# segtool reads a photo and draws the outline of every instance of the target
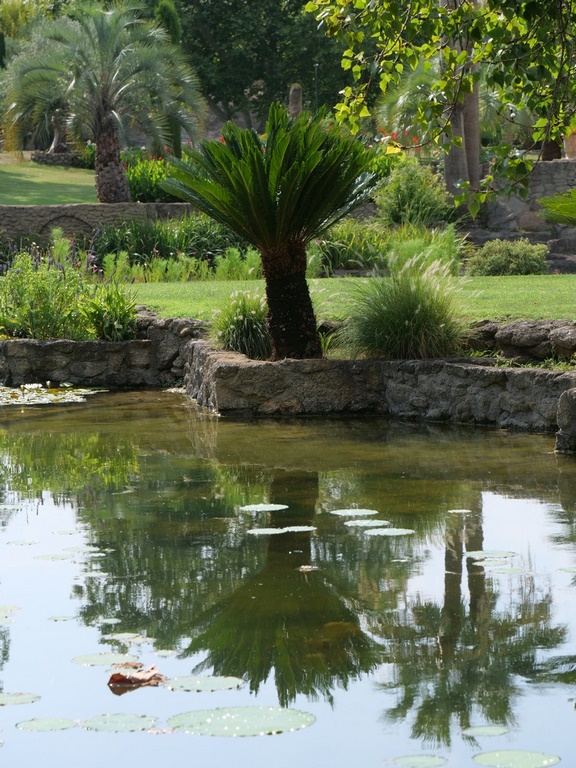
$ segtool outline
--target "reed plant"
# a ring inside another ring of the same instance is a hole
[[[272,349],[271,340],[267,324],[267,306],[264,297],[253,293],[240,291],[233,293],[227,305],[214,316],[213,331],[216,341],[225,349],[241,353],[252,359],[269,359]]]

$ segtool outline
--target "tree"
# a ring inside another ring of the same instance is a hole
[[[9,68],[8,109],[5,118],[7,145],[20,149],[30,128],[48,114],[55,99],[66,104],[69,130],[76,135],[88,135],[96,144],[96,185],[100,202],[123,202],[129,200],[129,190],[120,157],[121,139],[132,124],[154,139],[166,137],[170,120],[175,121],[193,137],[197,130],[203,107],[195,75],[186,63],[184,53],[169,41],[165,32],[144,19],[139,4],[105,9],[92,5],[78,6],[67,16],[40,26],[30,47],[13,60]],[[39,38],[45,44],[36,48]]]
[[[465,149],[465,133],[459,118],[474,93],[482,71],[489,87],[497,91],[501,102],[519,111],[526,107],[536,118],[533,133],[534,142],[559,139],[563,127],[576,124],[576,82],[573,76],[575,58],[572,31],[576,22],[576,4],[571,0],[557,0],[551,5],[529,0],[486,0],[478,6],[471,0],[380,0],[312,0],[305,5],[325,26],[327,33],[346,43],[342,66],[352,71],[356,85],[346,90],[344,100],[337,107],[338,117],[349,120],[355,129],[361,117],[369,115],[365,97],[370,80],[377,78],[383,92],[394,86],[408,69],[415,69],[420,62],[441,61],[441,68],[429,98],[419,104],[414,124],[429,131],[431,139],[446,147],[453,146]],[[505,144],[498,148],[492,172],[485,180],[486,190],[496,174],[507,177],[509,189],[520,181],[527,183],[532,164],[522,153]],[[367,55],[369,41],[376,46],[374,55]],[[480,194],[472,211],[485,196]]]
[[[182,28],[179,16],[175,6],[172,0],[160,0],[155,12],[156,19],[159,25],[165,29],[172,43],[176,44],[180,44],[182,33]],[[170,118],[170,142],[173,154],[180,159],[182,152],[181,127],[177,120]]]
[[[270,108],[264,140],[254,131],[229,123],[223,128],[222,140],[203,141],[199,151],[191,153],[191,163],[174,162],[172,179],[164,184],[170,192],[190,202],[213,218],[230,227],[258,249],[262,260],[268,306],[268,324],[272,340],[272,359],[321,357],[321,348],[314,313],[306,280],[306,247],[309,242],[367,198],[377,183],[377,175],[367,170],[372,156],[359,141],[337,130],[329,130],[321,116],[311,117],[304,112],[291,121],[282,106],[275,104]]]
[[[338,41],[328,39],[310,15],[303,12],[303,0],[213,0],[183,0],[181,7],[183,30],[183,44],[197,73],[212,110],[221,120],[242,119],[246,125],[262,126],[271,102],[287,100],[291,83],[302,84],[306,108],[316,108],[316,88],[318,88],[318,104],[332,106],[337,100],[340,89],[351,82],[350,77],[337,66],[344,48]]]

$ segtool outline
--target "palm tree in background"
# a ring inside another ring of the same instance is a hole
[[[270,107],[264,139],[251,129],[242,129],[232,123],[225,124],[221,140],[202,141],[199,151],[190,152],[189,162],[173,161],[172,178],[163,184],[167,190],[185,200],[242,236],[261,253],[268,308],[268,325],[272,341],[272,359],[322,357],[322,352],[306,278],[306,246],[329,227],[367,199],[377,184],[378,176],[369,170],[372,155],[358,140],[326,125],[325,118],[302,113],[291,120],[283,107],[275,103]]]
[[[5,121],[7,147],[21,149],[28,133],[39,122],[46,119],[56,96],[66,104],[67,124],[71,135],[91,138],[96,143],[96,188],[100,202],[124,202],[129,200],[129,189],[120,157],[121,141],[129,129],[135,127],[158,142],[168,135],[170,125],[178,124],[192,137],[196,136],[204,106],[195,75],[189,67],[180,48],[171,42],[167,33],[143,17],[143,7],[137,4],[104,9],[95,5],[75,6],[66,17],[39,26],[29,48],[12,61],[9,69],[8,106]]]

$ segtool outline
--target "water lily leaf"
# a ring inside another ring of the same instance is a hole
[[[308,573],[313,572],[318,570],[318,566],[308,565],[301,565],[297,570],[303,573]]]
[[[107,625],[113,625],[121,623],[121,619],[112,617],[113,618],[101,618],[99,621],[100,624]]]
[[[250,512],[269,512],[280,511],[288,509],[288,505],[280,504],[276,504],[259,503],[253,504],[246,505],[239,507],[239,511]]]
[[[447,509],[447,514],[471,514],[473,510],[467,509],[449,509],[448,511]]]
[[[108,686],[116,693],[115,689],[121,689],[125,690],[149,686],[156,687],[166,681],[166,677],[158,671],[154,664],[145,670],[124,668],[122,672],[118,671],[113,673],[108,681]]]
[[[505,566],[501,567],[494,567],[490,569],[490,574],[511,575],[518,575],[524,573],[523,569],[516,567],[512,567]]]
[[[370,527],[382,527],[390,524],[390,522],[385,520],[365,519],[354,519],[352,520],[348,520],[344,522],[344,526],[369,528]]]
[[[284,528],[284,532],[312,532],[317,530],[317,527],[313,526],[299,525],[295,525],[293,526],[288,526]]]
[[[35,556],[35,559],[52,561],[67,560],[73,559],[74,555],[71,553],[58,553],[54,554],[49,554],[39,555]]]
[[[483,566],[481,567],[490,568],[503,566],[507,566],[506,565],[508,561],[506,558],[486,558],[477,563],[477,567]]]
[[[488,752],[476,755],[472,759],[477,764],[494,768],[547,768],[560,762],[560,758],[556,756],[535,752],[511,750],[500,750],[498,751]]]
[[[366,531],[366,535],[373,536],[387,536],[391,537],[411,535],[415,533],[414,529],[396,528],[373,528]]]
[[[558,569],[559,571],[573,574],[576,573],[576,566],[569,566],[567,567],[563,567]]]
[[[283,528],[259,528],[255,529],[249,529],[246,534],[257,535],[273,535],[282,534],[287,531]]]
[[[22,693],[0,693],[0,706],[33,703],[41,699],[40,695],[30,693]]]
[[[168,719],[168,725],[179,731],[196,735],[226,736],[230,737],[249,736],[273,735],[285,732],[292,732],[306,727],[315,722],[315,717],[308,713],[296,710],[261,706],[246,706],[205,710],[200,710],[176,715]]]
[[[7,541],[6,544],[18,546],[31,546],[39,543],[39,541],[35,540],[10,540],[12,541]]]
[[[158,649],[160,650],[155,650],[154,654],[160,657],[170,657],[176,655],[177,651],[173,649]]]
[[[171,690],[180,691],[211,692],[216,691],[236,689],[242,687],[246,682],[242,679],[237,677],[227,676],[186,676],[177,678],[168,679],[164,685]]]
[[[437,768],[446,764],[447,760],[441,757],[429,755],[413,755],[396,758],[392,761],[395,765],[402,766],[402,768]]]
[[[516,552],[499,550],[481,550],[477,551],[469,551],[465,553],[466,558],[477,560],[481,560],[497,558],[499,559],[504,558],[509,558],[514,556],[517,554]]]
[[[362,509],[350,508],[348,509],[344,509],[330,510],[330,514],[338,516],[349,517],[358,517],[369,516],[378,514],[378,510]]]
[[[16,724],[16,727],[22,730],[39,732],[64,730],[76,727],[77,723],[71,720],[63,718],[35,718],[30,720],[21,722]]]
[[[116,663],[124,663],[137,661],[137,657],[130,654],[110,653],[100,653],[81,655],[73,658],[72,661],[75,663],[87,666],[109,666]]]
[[[64,622],[73,620],[77,617],[73,616],[67,616],[63,615],[61,616],[55,616],[49,617],[48,621],[49,620],[55,622]]]
[[[121,642],[125,644],[131,644],[139,641],[143,636],[136,632],[119,632],[115,633],[108,634],[102,639],[109,640],[115,640]],[[146,640],[148,638],[143,638]]]
[[[487,737],[504,735],[510,732],[507,727],[500,725],[481,725],[479,726],[474,726],[464,729],[462,732],[465,736],[478,737],[486,736]]]
[[[156,722],[156,718],[150,716],[120,713],[115,714],[102,714],[80,722],[81,727],[94,731],[113,732],[122,732],[145,731],[155,726]]]

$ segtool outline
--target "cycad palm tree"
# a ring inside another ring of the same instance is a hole
[[[108,10],[92,5],[76,6],[67,17],[43,25],[36,32],[42,44],[23,53],[13,61],[9,75],[8,110],[5,119],[8,144],[14,148],[21,148],[27,131],[49,110],[56,94],[66,103],[70,131],[87,134],[96,142],[96,185],[100,202],[121,202],[129,200],[129,192],[120,156],[120,140],[129,126],[136,125],[146,134],[157,139],[167,133],[169,120],[177,121],[191,136],[195,134],[203,109],[203,100],[199,94],[196,77],[187,65],[182,51],[170,42],[165,32],[142,17],[143,10],[137,3],[126,6],[114,6]]]
[[[369,171],[371,155],[359,141],[330,128],[321,116],[311,117],[303,113],[292,120],[280,105],[274,103],[269,111],[265,138],[261,138],[254,130],[242,129],[230,122],[224,127],[221,140],[203,141],[199,151],[192,152],[188,162],[173,161],[173,177],[165,183],[166,189],[191,203],[216,220],[228,226],[257,248],[261,255],[268,306],[268,324],[272,340],[272,359],[321,357],[322,352],[306,278],[306,246],[322,232],[367,199],[377,182],[377,175]]]

